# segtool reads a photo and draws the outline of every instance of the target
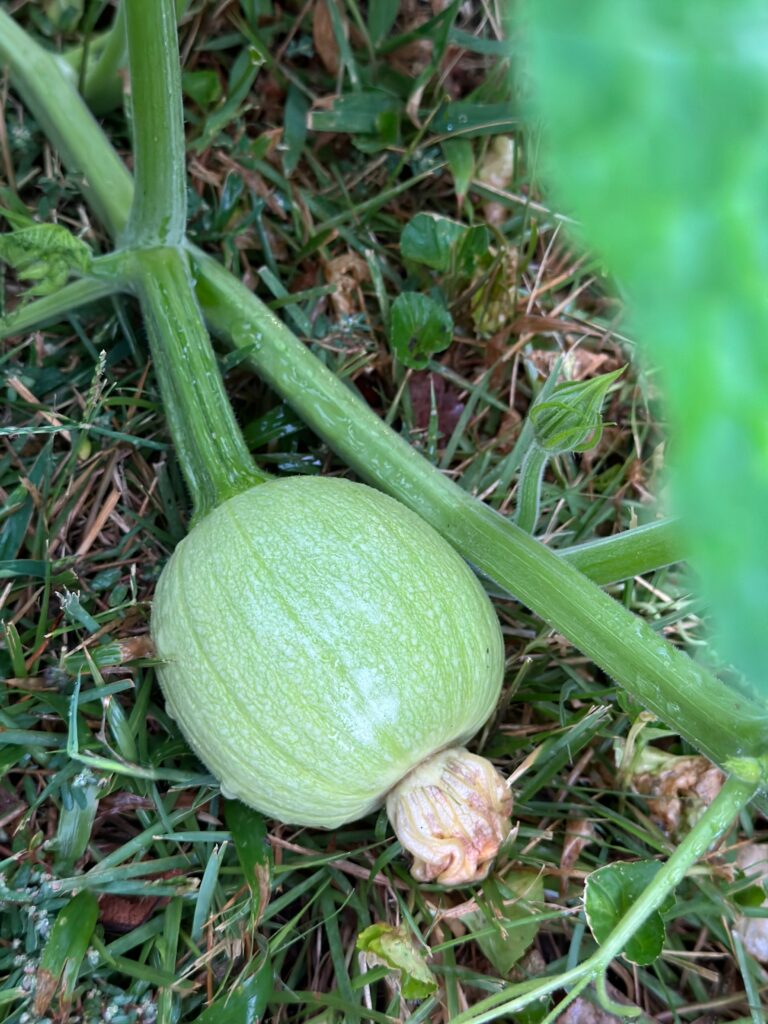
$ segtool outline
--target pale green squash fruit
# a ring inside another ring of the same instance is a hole
[[[433,529],[403,505],[363,485],[332,478],[295,477],[263,484],[224,503],[195,527],[179,545],[161,576],[152,613],[152,630],[160,664],[159,675],[168,709],[196,753],[220,781],[223,791],[283,822],[331,828],[356,819],[380,806],[392,788],[433,753],[466,741],[484,724],[498,700],[504,665],[502,635],[493,607],[471,570]]]

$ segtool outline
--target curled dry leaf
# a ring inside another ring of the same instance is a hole
[[[688,833],[720,791],[725,780],[724,773],[703,756],[675,756],[650,745],[643,748],[632,764],[632,774],[629,781],[634,791],[647,797],[650,816],[670,837],[677,838]],[[618,746],[617,755],[622,756]]]
[[[331,300],[337,317],[349,317],[359,312],[362,307],[360,292],[361,283],[369,279],[370,273],[367,263],[363,258],[350,252],[329,260],[325,265],[324,270],[326,281],[330,284],[335,286],[336,290],[331,295]]]
[[[122,639],[117,641],[117,645],[124,662],[140,659],[154,657],[155,651],[152,641],[148,633]]]

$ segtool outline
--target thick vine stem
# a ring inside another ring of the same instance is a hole
[[[184,254],[173,248],[158,248],[126,252],[126,267],[143,312],[166,412],[180,463],[193,499],[194,511],[193,522],[203,517],[225,500],[269,479],[253,462],[229,404],[197,302]]]
[[[434,755],[413,769],[388,795],[386,803],[387,811],[394,830],[403,847],[414,856],[410,874],[421,882],[435,881],[445,885],[460,885],[478,881],[485,877],[499,848],[511,831],[512,798],[505,781],[489,761],[462,748],[449,748]]]
[[[181,75],[176,25],[176,14],[173,0],[124,0],[133,104],[135,183],[133,201],[124,240],[129,245],[146,247],[179,245],[183,241],[186,225],[186,168]]]

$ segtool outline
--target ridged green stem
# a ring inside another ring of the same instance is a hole
[[[167,417],[180,463],[193,498],[195,520],[202,518],[224,500],[268,479],[253,462],[241,434],[222,384],[205,325],[195,297],[193,284],[184,254],[173,248],[142,249],[127,255],[134,291],[138,296],[145,322]]]
[[[132,97],[135,186],[130,214],[123,241],[130,246],[174,246],[183,243],[186,225],[186,177],[183,108],[174,0],[124,0]]]
[[[558,551],[559,555],[581,572],[600,585],[631,578],[686,559],[683,527],[678,519],[665,519],[638,527],[610,537],[595,540]]]
[[[539,514],[540,496],[543,477],[550,455],[534,442],[529,449],[522,463],[516,497],[517,501],[516,522],[519,528],[530,534],[534,533]]]

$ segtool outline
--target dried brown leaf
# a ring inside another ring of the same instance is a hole
[[[606,373],[618,368],[618,363],[613,357],[605,353],[595,353],[579,347],[570,350],[566,356],[565,363],[566,374],[569,379],[577,381],[588,379],[601,373]],[[529,357],[530,362],[545,376],[549,375],[557,361],[563,354],[559,351],[534,350]],[[573,330],[573,326],[563,322],[557,330]]]
[[[674,837],[687,832],[720,791],[725,777],[722,771],[703,756],[669,757],[667,768],[635,774],[631,781],[633,788],[639,793],[648,797],[648,805],[650,816],[665,832]]]
[[[317,0],[314,8],[312,26],[313,41],[315,50],[326,69],[331,75],[336,75],[340,68],[340,53],[334,30],[329,5],[335,0]],[[339,16],[344,27],[344,32],[348,37],[348,22],[343,12],[339,11]]]
[[[594,841],[594,827],[588,819],[574,816],[569,818],[567,822],[563,847],[560,860],[560,867],[565,877],[569,874],[584,849]]]
[[[329,296],[338,317],[347,317],[358,313],[362,307],[362,298],[360,292],[360,286],[362,282],[369,279],[370,275],[369,267],[364,259],[356,254],[349,252],[328,261],[325,265],[324,270],[326,281],[337,289]]]
[[[459,392],[438,375],[425,371],[412,374],[409,383],[409,391],[413,410],[415,426],[419,429],[426,429],[429,423],[432,406],[432,390],[434,389],[435,403],[438,421],[438,431],[445,437],[451,435],[464,409],[464,404],[459,398]]]

